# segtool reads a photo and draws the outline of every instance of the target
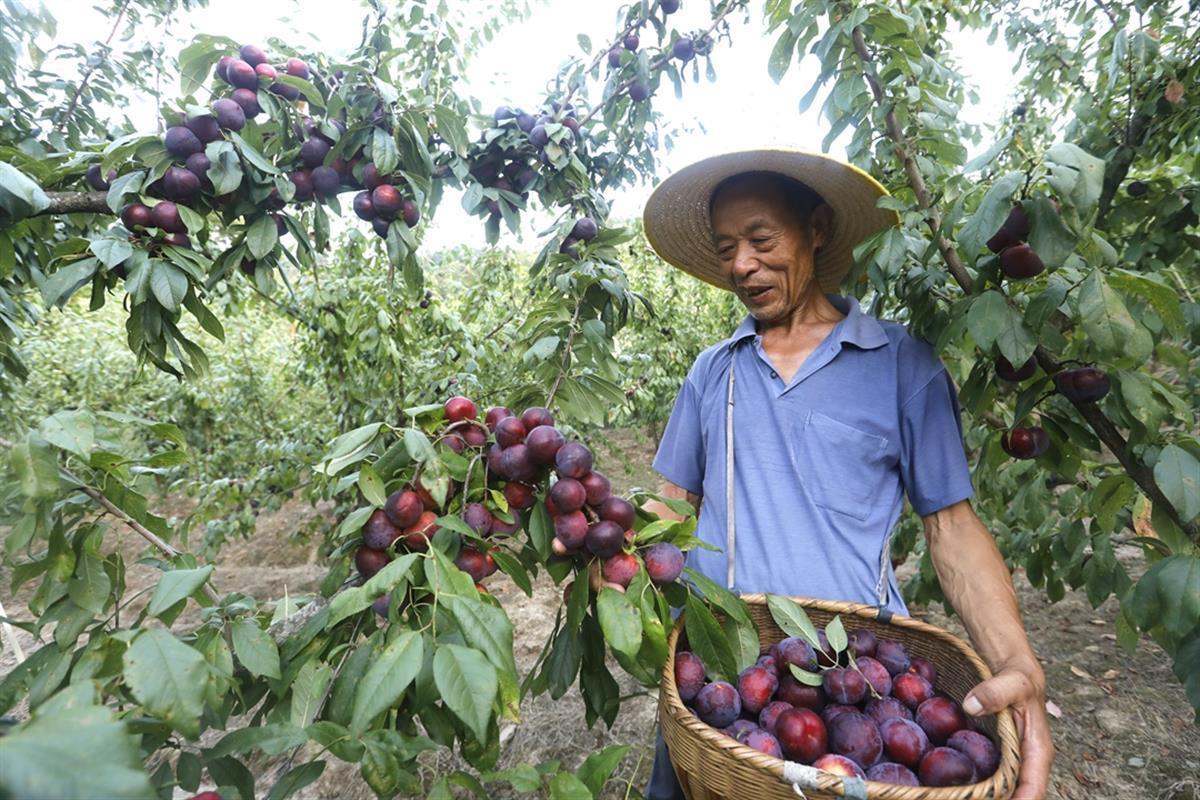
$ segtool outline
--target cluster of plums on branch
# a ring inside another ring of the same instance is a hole
[[[963,786],[989,778],[999,766],[999,751],[989,736],[977,730],[958,702],[937,691],[937,667],[928,660],[910,654],[903,644],[863,629],[850,631],[848,651],[853,659],[828,647],[822,630],[820,652],[799,636],[781,640],[738,676],[737,685],[722,681],[707,681],[705,665],[693,651],[678,651],[674,667],[675,683],[681,699],[703,721],[745,745],[776,757],[796,761],[842,776],[909,786]],[[819,686],[801,682],[791,673],[791,665],[822,678]]]
[[[518,416],[504,406],[488,409],[481,422],[476,404],[467,397],[453,396],[443,404],[444,422],[437,439],[453,453],[484,459],[486,466],[485,486],[463,487],[451,481],[440,505],[417,479],[389,494],[384,505],[371,513],[362,530],[362,544],[355,553],[356,568],[367,579],[385,566],[397,550],[423,553],[438,530],[438,517],[455,512],[481,540],[495,546],[505,544],[524,527],[524,515],[542,501],[553,524],[552,553],[558,558],[595,561],[606,585],[623,590],[644,565],[649,579],[659,586],[676,580],[682,572],[684,557],[679,548],[668,542],[655,543],[634,554],[634,505],[613,493],[607,476],[593,468],[593,454],[583,443],[569,441],[556,427],[550,410],[531,406]],[[474,540],[460,548],[455,564],[479,584],[497,570],[497,564],[487,547]],[[505,508],[498,507],[487,488],[503,494]]]
[[[619,45],[614,46],[607,52],[607,64],[612,69],[619,69],[622,65],[622,52],[637,53],[641,43],[638,29],[634,28],[623,36]],[[685,63],[691,60],[696,54],[696,44],[691,38],[681,37],[672,44],[671,52],[674,58]],[[644,102],[650,95],[650,88],[640,77],[630,82],[627,89],[630,99],[637,103]],[[661,0],[659,7],[666,16],[678,11],[680,4],[679,0]]]
[[[1067,369],[1056,372],[1053,377],[1057,391],[1072,403],[1084,404],[1097,402],[1110,392],[1111,381],[1106,372],[1094,367],[1084,367],[1075,369]],[[1001,446],[1009,456],[1019,459],[1036,459],[1048,450],[1050,442],[1047,432],[1040,426],[1014,427],[1001,435]],[[1004,380],[1011,382],[1021,382],[1033,376],[1037,368],[1036,360],[1032,356],[1018,369],[1002,356],[997,359],[996,368],[997,375]]]
[[[1044,265],[1041,259],[1026,241],[1029,234],[1029,220],[1023,208],[1019,203],[1014,205],[1001,227],[986,243],[989,250],[999,255],[1000,270],[1010,279],[1026,279],[1034,277],[1044,271]]]
[[[391,175],[380,175],[374,164],[370,163],[364,167],[362,181],[365,190],[355,195],[353,202],[354,213],[361,219],[371,222],[374,230],[381,237],[386,238],[391,222],[396,219],[402,219],[408,227],[415,227],[420,220],[420,211],[415,199],[402,193],[402,187],[395,184]]]

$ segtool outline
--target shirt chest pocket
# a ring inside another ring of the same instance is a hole
[[[801,483],[815,504],[860,520],[865,520],[875,505],[886,500],[881,496],[887,477],[887,439],[861,430],[812,410],[807,416],[795,422],[792,439],[793,453]]]

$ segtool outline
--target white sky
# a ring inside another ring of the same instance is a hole
[[[677,139],[673,150],[660,154],[661,175],[718,152],[775,144],[817,150],[829,124],[818,114],[824,98],[819,96],[804,115],[797,113],[798,103],[820,70],[814,56],[793,67],[778,86],[768,76],[766,66],[774,38],[764,36],[761,1],[751,4],[751,24],[733,23],[733,46],[719,42],[714,55],[717,83],[685,83],[683,100],[676,99],[670,82],[665,80],[655,100],[657,108],[672,120],[697,132]],[[564,59],[579,52],[576,34],[585,32],[599,48],[617,32],[618,0],[534,0],[529,20],[508,25],[474,57],[460,92],[480,98],[486,110],[502,104],[533,106]],[[169,33],[188,40],[187,25],[197,32],[225,35],[244,43],[264,43],[270,35],[334,54],[351,50],[360,38],[363,13],[355,3],[324,0],[211,0],[208,7],[186,14],[178,12]],[[1014,102],[1009,96],[1015,59],[1002,44],[988,45],[984,34],[971,33],[955,35],[953,52],[968,81],[978,89],[980,104],[964,108],[962,116],[967,122],[984,123],[1000,118]],[[484,246],[483,221],[465,215],[456,192],[445,197],[425,235],[422,249],[428,252],[458,244]],[[43,0],[59,22],[59,41],[93,42],[108,35],[102,17],[83,0]],[[681,11],[667,19],[681,32],[707,27],[708,1],[684,0]],[[613,216],[618,219],[638,216],[652,186],[630,188],[614,197]],[[149,101],[140,108],[134,100],[135,121],[153,127],[155,110]],[[525,231],[538,231],[549,218],[526,214]],[[830,151],[842,158],[847,134]],[[517,243],[504,228],[501,243]],[[537,241],[527,233],[523,245],[533,247]],[[972,154],[991,144],[984,141]],[[452,4],[474,0],[448,0]]]

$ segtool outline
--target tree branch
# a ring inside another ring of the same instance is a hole
[[[909,142],[898,122],[893,108],[888,108],[885,117],[888,134],[894,144],[897,155],[901,160],[920,208],[926,212],[926,220],[948,269],[965,293],[972,294],[973,280],[953,245],[942,233],[942,218],[925,183]],[[885,108],[885,97],[881,86],[870,68],[875,63],[868,50],[860,27],[856,27],[851,31],[855,50],[864,65],[863,74],[869,85],[877,105]]]
[[[73,192],[47,192],[47,197],[51,200],[50,205],[31,216],[60,215],[74,213],[83,213],[114,214],[107,204],[107,192]]]
[[[123,0],[108,36],[103,43],[101,51],[103,57],[99,58],[88,67],[81,82],[76,89],[63,116],[59,121],[56,127],[57,132],[61,134],[72,116],[82,94],[95,70],[107,59],[110,43],[115,35],[126,10],[131,0]]]
[[[1129,443],[1095,403],[1074,403],[1077,410],[1103,443],[1114,455],[1130,477],[1156,506],[1161,508],[1193,541],[1200,542],[1200,523],[1185,524],[1156,482],[1151,469],[1136,460],[1129,451]],[[953,245],[942,235],[941,215],[935,207],[912,152],[911,145],[901,130],[893,110],[889,109],[886,114],[888,133],[904,166],[919,205],[926,213],[926,219],[952,275],[967,294],[971,294],[973,283]],[[1063,370],[1062,364],[1040,344],[1035,352],[1038,363],[1049,376]],[[866,68],[874,64],[860,28],[851,31],[855,49]],[[881,87],[869,69],[864,68],[864,74],[877,104],[883,108],[885,99]],[[1120,183],[1128,166],[1127,162],[1116,185]]]
[[[563,355],[560,369],[556,377],[546,400],[546,408],[552,407],[552,402],[566,373],[571,353],[573,342],[577,332],[577,324],[583,301],[582,296],[577,302],[570,324],[570,328]]]

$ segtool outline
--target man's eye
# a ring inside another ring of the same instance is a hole
[[[765,238],[755,238],[750,241],[756,246],[761,246],[769,243],[769,239]]]

